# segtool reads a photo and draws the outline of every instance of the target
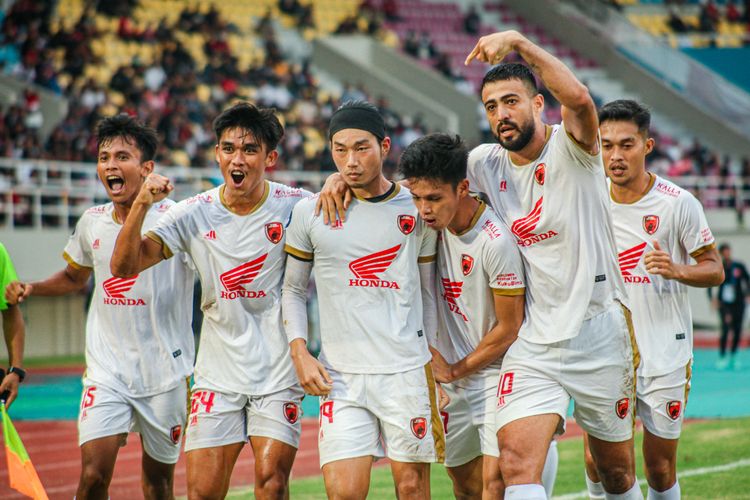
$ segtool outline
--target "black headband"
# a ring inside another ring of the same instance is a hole
[[[328,137],[330,141],[334,134],[339,131],[345,129],[357,129],[366,131],[371,133],[382,141],[385,136],[385,125],[382,116],[375,109],[371,109],[364,107],[352,106],[338,109],[332,116],[329,124]]]

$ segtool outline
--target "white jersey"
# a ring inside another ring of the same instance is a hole
[[[437,295],[438,321],[437,348],[449,363],[455,363],[473,352],[484,337],[496,324],[494,295],[523,295],[525,291],[523,263],[514,238],[492,209],[482,203],[467,229],[458,235],[448,230],[441,231],[438,236]],[[483,387],[484,381],[490,375],[498,379],[502,361],[501,357],[475,374],[455,381],[455,385],[466,388]]]
[[[670,254],[674,262],[681,264],[691,264],[691,259],[714,246],[714,238],[709,228],[700,203],[692,194],[670,182],[652,174],[652,186],[640,200],[630,204],[621,204],[611,200],[611,210],[617,242],[620,269],[624,279],[632,314],[636,338],[641,355],[639,375],[649,377],[667,374],[685,366],[692,357],[692,321],[687,285],[647,273],[643,257],[645,253],[654,250],[654,240],[658,241],[662,249]]]
[[[201,280],[202,290],[201,306],[204,318],[195,370],[196,384],[201,387],[209,387],[220,391],[257,396],[273,393],[295,385],[297,381],[282,324],[280,299],[285,257],[283,251],[286,225],[294,205],[310,192],[266,181],[266,188],[262,199],[249,215],[237,215],[228,209],[223,200],[223,185],[178,203],[148,235],[162,243],[166,254],[185,252],[192,257]]]
[[[195,351],[192,328],[192,297],[194,274],[187,259],[176,259],[158,264],[134,277],[124,279],[113,277],[110,271],[110,262],[116,240],[122,226],[116,222],[113,203],[107,203],[87,210],[81,217],[65,248],[64,256],[70,265],[77,268],[89,268],[93,270],[95,285],[86,323],[86,378],[93,384],[99,384],[134,397],[150,396],[167,391],[185,382],[185,378],[191,375]],[[146,216],[143,227],[146,232],[175,205],[172,200],[164,200],[151,207]]]
[[[611,308],[616,300],[624,303],[624,285],[618,269],[604,170],[600,154],[590,155],[569,136],[561,124],[548,129],[548,139],[538,158],[528,165],[515,166],[510,159],[508,151],[496,144],[480,145],[469,154],[468,176],[472,190],[485,193],[500,218],[511,229],[523,257],[526,270],[528,316],[518,335],[532,343],[548,344],[576,337],[584,321]]]
[[[343,373],[366,374],[384,374],[404,372],[425,365],[431,358],[423,325],[423,313],[418,261],[427,262],[435,259],[436,233],[425,226],[419,218],[408,189],[395,185],[393,192],[383,200],[375,202],[355,198],[348,209],[346,222],[324,225],[322,218],[314,215],[315,198],[304,200],[295,207],[288,230],[286,252],[304,260],[314,260],[314,275],[318,293],[322,349],[319,360],[326,366]]]

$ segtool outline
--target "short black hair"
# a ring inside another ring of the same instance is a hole
[[[649,109],[636,101],[622,99],[609,102],[601,107],[598,114],[600,125],[606,121],[626,121],[634,123],[638,128],[639,132],[645,136],[649,134],[651,115]]]
[[[266,146],[268,152],[275,150],[284,134],[284,129],[277,116],[275,109],[257,107],[253,104],[248,102],[240,102],[223,111],[213,122],[213,126],[216,136],[217,144],[221,139],[222,134],[228,129],[237,128],[244,130],[252,134],[254,138]]]
[[[467,175],[468,151],[460,136],[441,133],[433,133],[418,139],[411,143],[402,153],[399,164],[399,171],[404,178],[411,179],[426,179],[451,184],[455,189]]]
[[[371,132],[381,143],[386,136],[385,123],[379,109],[374,105],[369,102],[362,100],[348,100],[339,106],[332,115],[329,124],[328,135],[329,141],[332,140],[333,135],[340,130],[350,128],[354,128]]]
[[[725,250],[731,250],[731,248],[729,244],[725,242],[721,244],[720,244],[718,248],[718,249],[720,253],[724,251]]]
[[[532,96],[538,94],[539,92],[536,80],[532,72],[526,65],[518,63],[502,63],[488,70],[483,79],[480,89],[480,95],[487,84],[498,81],[502,81],[514,79],[519,80],[526,85]]]
[[[158,145],[158,137],[156,131],[152,128],[143,124],[134,118],[126,114],[122,113],[117,115],[106,117],[99,121],[96,131],[97,147],[98,151],[103,144],[108,143],[114,139],[121,138],[130,145],[135,141],[135,145],[141,154],[141,162],[150,161],[154,159]]]

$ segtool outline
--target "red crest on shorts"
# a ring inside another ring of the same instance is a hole
[[[623,419],[627,416],[629,408],[629,402],[630,402],[629,398],[623,398],[616,402],[615,408],[617,416],[621,419]]]
[[[180,440],[182,433],[182,426],[180,425],[176,425],[171,428],[170,432],[170,436],[174,444],[178,444]]]
[[[427,423],[426,418],[422,417],[419,417],[411,419],[411,429],[413,433],[418,439],[422,439],[425,437],[427,429]]]
[[[676,420],[680,417],[682,410],[682,402],[675,400],[667,402],[666,407],[667,413],[672,420]]]
[[[283,409],[285,418],[292,424],[296,423],[299,417],[299,409],[298,405],[292,402],[284,403]]]
[[[655,215],[648,215],[643,217],[643,228],[649,235],[653,235],[657,230],[659,226],[659,216]]]
[[[398,224],[399,228],[403,234],[407,235],[411,233],[414,229],[415,225],[415,217],[411,215],[399,215],[397,219]]]
[[[541,163],[536,166],[534,173],[534,177],[536,181],[539,185],[544,185],[545,177],[545,171],[546,171],[544,163]]]
[[[474,265],[474,260],[471,256],[466,254],[462,254],[461,264],[462,270],[464,276],[470,274],[473,269]]]
[[[280,242],[283,236],[283,225],[279,222],[273,222],[265,225],[265,230],[267,238],[273,243],[276,244]]]

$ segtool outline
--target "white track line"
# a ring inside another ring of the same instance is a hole
[[[717,466],[697,468],[688,470],[678,473],[678,478],[682,478],[709,474],[731,470],[747,466],[750,466],[750,457],[733,462]],[[553,496],[554,500],[572,500],[582,498],[588,498],[588,490],[581,490],[583,491],[557,496]],[[645,478],[638,481],[641,486],[646,484]]]

